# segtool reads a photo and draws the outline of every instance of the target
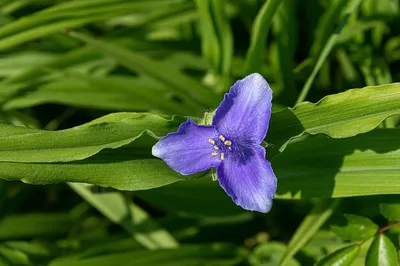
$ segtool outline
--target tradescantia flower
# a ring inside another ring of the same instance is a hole
[[[266,213],[270,210],[277,185],[277,181],[270,164],[265,158],[265,149],[260,145],[265,137],[267,131],[271,113],[272,92],[267,82],[260,74],[254,73],[237,82],[233,85],[216,111],[211,126],[198,125],[190,118],[179,127],[178,131],[167,135],[153,146],[152,154],[164,160],[169,167],[183,175],[187,175],[212,168],[216,168],[218,180],[221,186],[236,204],[247,210],[257,211]]]

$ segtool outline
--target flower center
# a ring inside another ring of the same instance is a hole
[[[213,147],[214,151],[210,154],[213,156],[219,156],[221,160],[224,160],[227,152],[232,151],[232,143],[231,141],[226,139],[223,135],[220,135],[217,140],[209,139],[209,143],[214,146]]]

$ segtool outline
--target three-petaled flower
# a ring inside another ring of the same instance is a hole
[[[221,186],[236,204],[247,210],[257,211],[266,213],[270,210],[277,185],[277,181],[270,164],[265,158],[265,150],[261,145],[268,129],[271,111],[272,92],[267,82],[260,74],[254,73],[237,82],[233,85],[216,111],[211,126],[198,125],[190,118],[179,127],[178,131],[167,135],[153,146],[152,154],[164,160],[169,167],[183,175],[187,175],[206,170],[216,168],[218,180]]]

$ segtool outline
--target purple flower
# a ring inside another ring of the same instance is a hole
[[[217,175],[220,185],[236,204],[247,210],[257,211],[265,213],[270,210],[277,185],[277,181],[270,164],[265,158],[265,149],[260,145],[265,137],[267,131],[271,113],[272,92],[267,82],[260,74],[254,73],[237,82],[233,85],[216,111],[211,126],[197,125],[193,120],[189,119],[179,127],[178,131],[167,135],[153,146],[152,154],[164,160],[168,166],[183,175],[187,175],[212,168],[216,168]]]

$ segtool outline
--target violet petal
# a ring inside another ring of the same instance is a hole
[[[193,120],[188,119],[185,123],[181,124],[177,132],[171,133],[161,139],[153,146],[152,151],[153,156],[160,158],[166,162],[169,167],[183,175],[187,175],[206,170],[210,168],[217,167],[220,163],[220,157],[211,155],[214,152],[213,145],[209,143],[209,139],[214,139],[218,137],[218,133],[213,126],[203,126],[197,125]]]
[[[254,73],[236,82],[225,96],[223,101],[217,110],[213,120],[213,124],[220,133],[233,138],[238,137],[247,139],[259,145],[265,137],[267,131],[271,113],[271,109],[272,91],[267,82],[260,74]]]
[[[247,210],[256,211],[266,213],[272,208],[272,202],[277,186],[277,180],[271,166],[270,162],[265,159],[265,149],[259,146],[253,148],[254,152],[252,156],[243,162],[239,162],[236,160],[230,160],[228,156],[220,165],[217,169],[217,175],[221,186],[236,204]]]

